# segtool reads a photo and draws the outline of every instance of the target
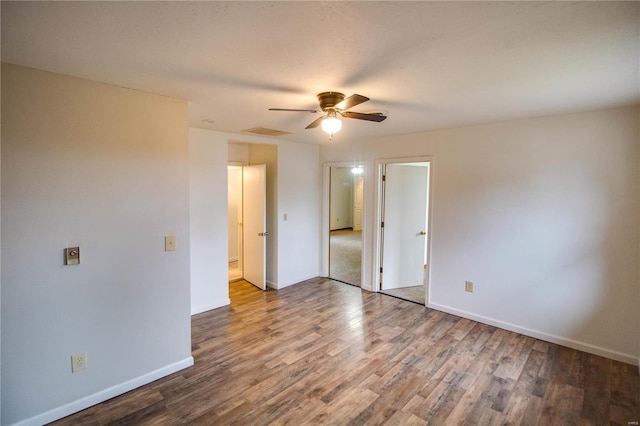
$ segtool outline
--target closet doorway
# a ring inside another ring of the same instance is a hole
[[[359,165],[351,166],[329,166],[329,176],[328,253],[328,277],[345,283],[360,287],[362,283],[362,233],[363,223],[364,167]]]
[[[380,163],[380,194],[378,238],[379,244],[379,291],[393,296],[425,305],[428,298],[430,242],[430,181],[431,161],[422,161],[418,159],[410,159],[406,161],[387,161]]]
[[[269,234],[266,230],[266,164],[240,166],[232,165],[228,166],[228,225],[229,283],[243,279],[263,290],[266,290],[266,239]]]

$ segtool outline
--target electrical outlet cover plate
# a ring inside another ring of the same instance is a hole
[[[473,292],[473,282],[469,281],[465,281],[465,291],[468,292]]]
[[[87,356],[86,352],[82,352],[84,353],[78,353],[71,356],[72,368],[72,373],[75,373],[86,369],[87,367]]]

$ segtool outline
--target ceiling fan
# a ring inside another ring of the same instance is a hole
[[[344,94],[337,92],[323,92],[317,95],[320,110],[292,109],[270,108],[269,111],[288,111],[318,113],[324,112],[326,114],[309,124],[306,129],[316,128],[320,125],[325,132],[329,134],[330,138],[341,129],[342,123],[340,117],[350,118],[378,122],[384,121],[387,117],[381,113],[363,113],[346,110],[369,100],[369,98],[361,95],[355,94],[345,98]]]

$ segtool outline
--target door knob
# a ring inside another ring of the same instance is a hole
[[[426,232],[424,231],[420,231],[419,235],[426,235]]]
[[[268,236],[269,234],[269,232],[262,232],[258,233],[258,236]]]

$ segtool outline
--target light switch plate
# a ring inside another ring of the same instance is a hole
[[[176,245],[175,236],[165,236],[165,251],[175,251],[176,249]]]
[[[64,264],[67,265],[78,265],[80,262],[80,256],[79,247],[72,247],[70,248],[65,248],[64,253]]]

